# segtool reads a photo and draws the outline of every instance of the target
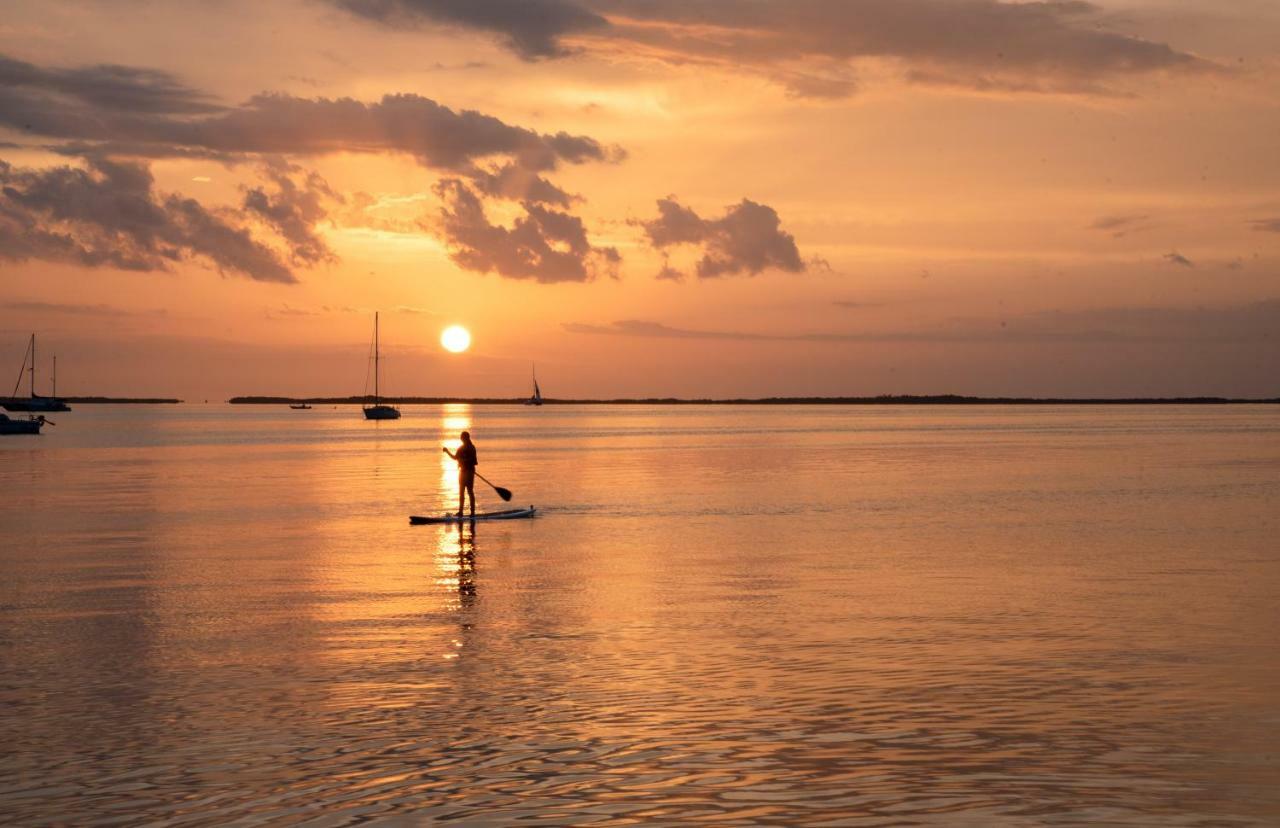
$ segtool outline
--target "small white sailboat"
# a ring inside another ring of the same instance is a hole
[[[374,365],[374,387],[373,404],[363,406],[363,412],[366,419],[371,420],[392,420],[401,418],[401,412],[393,406],[381,403],[379,392],[380,357],[379,346],[379,314],[375,312]]]
[[[19,412],[69,412],[72,408],[56,396],[56,355],[53,364],[53,394],[49,397],[40,396],[35,392],[36,378],[36,337],[34,333],[30,337],[28,348],[24,354],[23,364],[10,399],[2,403],[5,410]],[[23,373],[30,371],[30,396],[26,399],[19,399],[17,395]]]
[[[543,401],[539,386],[536,377],[536,366],[533,372],[533,395],[523,404],[530,406],[539,406],[543,405]]]

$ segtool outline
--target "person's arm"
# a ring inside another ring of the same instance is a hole
[[[442,447],[442,451],[446,454],[452,459],[457,460],[457,456],[446,447]]]

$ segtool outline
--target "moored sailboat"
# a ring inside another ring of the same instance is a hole
[[[49,397],[40,396],[35,392],[36,380],[36,338],[34,332],[30,338],[28,348],[24,354],[23,362],[11,398],[1,403],[6,410],[18,412],[67,412],[72,409],[63,401],[57,398],[56,389],[56,356],[54,357],[53,380],[53,395]],[[22,373],[30,371],[30,396],[26,399],[17,398],[17,393],[21,383]]]
[[[536,366],[533,371],[533,376],[532,380],[533,384],[533,393],[531,397],[525,401],[525,405],[534,406],[539,406],[543,405],[543,401],[539,386],[536,377]]]
[[[374,387],[373,404],[363,406],[364,417],[369,420],[389,420],[401,418],[401,412],[393,406],[381,403],[379,392],[380,356],[379,347],[379,314],[375,312],[374,365]]]

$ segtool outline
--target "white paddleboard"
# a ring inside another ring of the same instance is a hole
[[[533,505],[526,508],[519,508],[495,512],[479,513],[472,516],[464,513],[462,517],[452,514],[433,516],[410,516],[409,521],[412,525],[458,523],[474,521],[503,520],[526,518],[533,518],[537,512]]]

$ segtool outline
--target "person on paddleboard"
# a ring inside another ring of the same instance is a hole
[[[470,516],[475,517],[474,482],[478,463],[476,449],[468,431],[462,431],[460,437],[462,444],[456,453],[450,451],[447,447],[443,448],[444,452],[458,463],[459,471],[459,507],[456,515],[460,518],[463,514],[464,504],[468,495],[470,499]]]

